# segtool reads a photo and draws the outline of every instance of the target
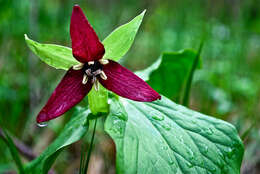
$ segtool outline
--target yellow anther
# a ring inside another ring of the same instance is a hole
[[[84,66],[85,65],[81,63],[76,65],[75,65],[72,67],[74,71],[75,70],[79,70],[83,68]]]
[[[105,65],[109,63],[109,60],[105,59],[100,59],[99,62],[103,65]]]
[[[89,60],[88,65],[92,65],[96,62],[93,61],[90,61]]]
[[[100,76],[103,80],[107,80],[107,77],[105,73],[103,72],[105,71],[101,71]]]
[[[86,84],[88,80],[88,77],[85,73],[83,76],[82,84],[86,85],[84,84]]]

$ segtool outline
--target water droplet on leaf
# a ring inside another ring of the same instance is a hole
[[[168,161],[170,165],[174,164],[174,162],[172,158],[170,153],[168,151],[167,153],[168,157]]]
[[[164,116],[162,115],[153,115],[152,118],[156,120],[160,121],[164,120]]]
[[[170,157],[169,164],[172,165],[174,164],[174,162]]]
[[[170,125],[168,124],[163,124],[162,126],[166,131],[170,131],[171,129]]]
[[[206,134],[211,135],[214,133],[213,129],[211,128],[209,128],[205,130]]]
[[[201,149],[203,153],[207,153],[208,151],[208,146],[205,145],[204,147],[203,145]]]
[[[40,127],[45,127],[49,124],[46,122],[40,122],[42,123],[37,123],[37,126]]]
[[[162,148],[163,150],[167,150],[169,148],[167,146],[163,146]]]
[[[187,165],[190,169],[191,168],[193,167],[193,164],[188,162]]]

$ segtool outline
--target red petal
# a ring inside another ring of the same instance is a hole
[[[103,45],[99,40],[94,30],[89,23],[83,12],[79,6],[75,5],[72,12],[70,28],[70,32],[72,43],[73,56],[79,61],[84,63],[89,61],[101,59],[103,56],[105,52],[104,46]]]
[[[47,121],[55,118],[61,115],[78,103],[83,99],[90,90],[92,86],[92,83],[90,82],[85,85],[82,84],[83,75],[83,71],[81,70],[74,70],[71,68],[66,74],[61,81],[52,94],[47,103],[40,112],[37,117],[37,121],[38,123]]]
[[[148,102],[156,100],[161,98],[161,96],[155,91],[144,81],[129,70],[125,68],[119,64],[111,60],[110,59],[108,65],[104,65],[103,70],[107,76],[107,80],[99,79],[100,83],[106,88],[112,91],[120,96],[133,100],[138,101]]]

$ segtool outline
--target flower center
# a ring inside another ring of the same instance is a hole
[[[97,79],[98,78],[102,78],[104,80],[108,79],[103,70],[103,65],[109,63],[108,60],[101,60],[103,59],[96,61],[90,61],[84,64],[80,64],[73,66],[73,67],[74,70],[78,70],[83,69],[84,74],[83,77],[82,84],[87,84],[88,80],[91,80],[91,83],[94,84],[95,89],[97,90],[99,89],[99,85]]]
[[[97,76],[100,74],[103,69],[103,68],[102,64],[98,61],[90,61],[92,62],[85,63],[83,67],[83,69],[85,73],[88,77],[92,77]]]

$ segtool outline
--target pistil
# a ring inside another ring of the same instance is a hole
[[[75,70],[79,70],[83,69],[84,75],[83,74],[82,84],[87,84],[88,80],[91,79],[91,82],[94,86],[95,90],[97,90],[98,92],[99,87],[98,80],[98,76],[104,80],[107,80],[107,77],[103,70],[103,65],[105,65],[109,63],[109,61],[105,59],[101,59],[97,61],[90,61],[86,63],[85,64],[81,63],[77,65],[74,65],[73,68]]]

